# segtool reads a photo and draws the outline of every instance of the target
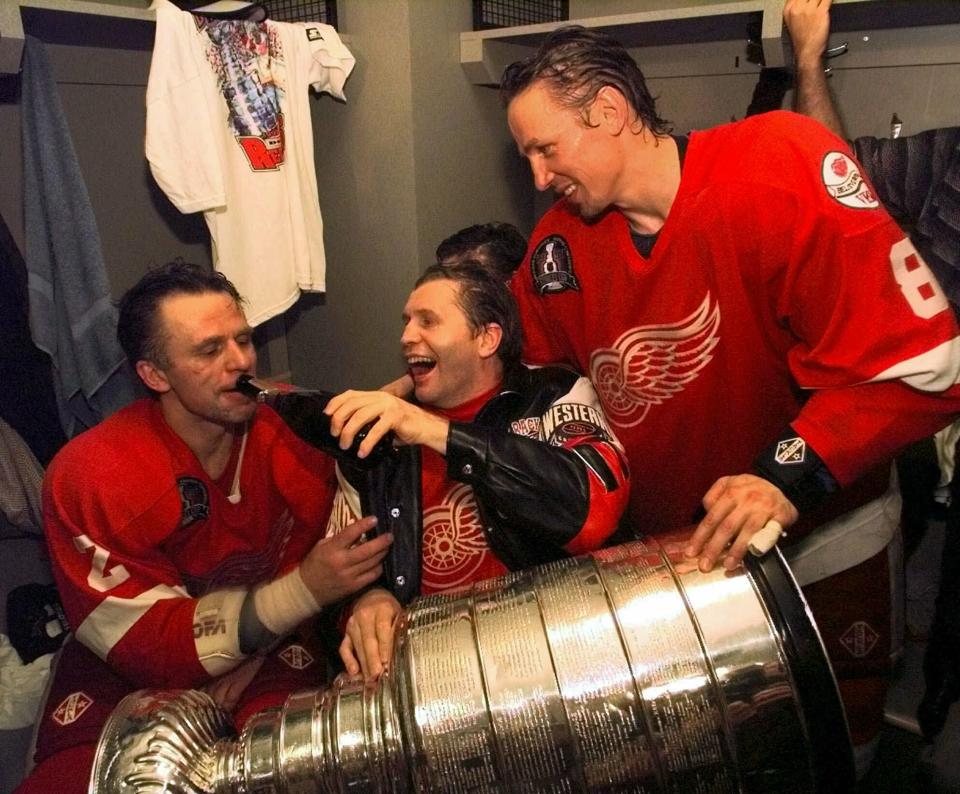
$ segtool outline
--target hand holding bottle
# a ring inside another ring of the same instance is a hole
[[[364,534],[376,526],[376,517],[368,516],[346,526],[338,533],[324,538],[317,542],[300,563],[300,574],[305,584],[321,607],[338,601],[373,583],[382,573],[382,561],[392,541],[392,535],[388,533],[365,542],[358,542]]]
[[[364,447],[364,455],[357,457],[357,449],[366,438],[368,427],[360,427],[350,435],[351,444],[340,444],[331,432],[329,411],[324,410],[334,395],[330,392],[300,388],[285,384],[278,384],[254,377],[248,374],[241,374],[235,386],[235,390],[270,407],[277,412],[291,430],[309,444],[340,459],[365,468],[376,466],[393,452],[392,436],[379,435]]]
[[[350,390],[335,396],[328,402],[325,412],[330,418],[330,432],[339,438],[340,449],[350,448],[358,431],[366,429],[366,437],[359,446],[357,453],[363,459],[387,433],[391,432],[401,444],[427,446],[441,454],[445,454],[449,422],[446,418],[430,413],[411,403],[382,391],[360,391]]]

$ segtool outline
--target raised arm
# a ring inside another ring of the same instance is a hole
[[[793,43],[796,73],[795,106],[796,111],[814,118],[840,137],[846,138],[846,133],[832,97],[823,65],[823,55],[829,35],[829,12],[832,0],[787,0],[783,10],[784,20]]]

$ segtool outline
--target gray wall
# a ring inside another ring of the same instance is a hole
[[[288,371],[296,382],[330,388],[375,387],[399,374],[399,317],[410,287],[442,238],[465,225],[493,219],[512,220],[528,232],[533,225],[532,187],[507,132],[496,92],[470,85],[459,66],[459,33],[471,25],[470,0],[339,0],[340,26],[358,63],[346,86],[346,104],[323,95],[312,98],[316,162],[328,260],[328,293],[306,295],[278,324],[287,328],[287,351],[271,346],[267,371]],[[50,45],[48,51],[100,229],[108,272],[115,296],[131,285],[149,265],[179,255],[197,262],[209,262],[205,225],[199,216],[181,216],[154,185],[143,157],[144,95],[150,53]],[[18,105],[0,103],[0,209],[22,247],[22,176]],[[277,337],[276,324],[260,336]]]
[[[47,54],[97,220],[108,273],[115,296],[130,286],[149,265],[179,256],[208,264],[206,225],[199,216],[181,216],[156,187],[148,171],[143,152],[143,133],[145,125],[145,88],[151,53],[141,51],[58,45],[47,45]],[[0,210],[23,251],[22,168],[19,104],[0,102]]]
[[[299,381],[334,389],[378,386],[403,371],[399,355],[400,313],[415,278],[431,260],[439,240],[465,225],[496,219],[513,221],[529,232],[533,222],[532,190],[526,171],[507,132],[496,91],[470,85],[459,66],[459,32],[471,26],[469,0],[377,0],[339,0],[340,27],[358,61],[346,88],[346,106],[325,98],[315,105],[314,119],[319,182],[328,258],[328,291],[322,302],[308,297],[291,314],[288,330],[291,369]]]

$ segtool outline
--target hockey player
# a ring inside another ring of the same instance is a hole
[[[294,630],[323,607],[376,580],[391,539],[388,533],[367,543],[352,545],[376,523],[370,518],[354,523],[336,538],[321,539],[335,489],[333,461],[295,437],[277,415],[233,390],[238,374],[255,370],[256,358],[250,329],[234,286],[222,276],[179,261],[148,273],[121,301],[118,333],[125,353],[152,396],[141,399],[68,443],[52,461],[44,481],[43,504],[45,528],[55,577],[75,638],[64,645],[39,727],[35,770],[17,792],[85,792],[100,730],[118,700],[141,687],[205,688],[239,723],[260,709],[282,703],[289,691],[325,683],[317,651]]]
[[[385,584],[358,597],[346,626],[341,655],[348,671],[374,680],[390,660],[397,613],[413,596],[446,591],[492,577],[598,548],[613,534],[628,498],[628,473],[619,443],[609,432],[590,380],[561,368],[528,369],[519,364],[521,337],[516,306],[499,273],[485,264],[470,262],[432,265],[421,277],[406,303],[401,343],[413,382],[414,402],[381,392],[345,392],[330,401],[331,429],[348,448],[357,429],[374,422],[359,451],[363,453],[389,430],[403,445],[396,456],[365,476],[341,465],[349,482],[342,493],[354,507],[344,515],[373,514],[396,539],[385,561]]]
[[[591,376],[610,422],[627,450],[634,484],[630,514],[638,529],[654,533],[696,523],[686,552],[702,569],[737,566],[761,529],[793,526],[791,542],[845,507],[862,505],[883,491],[870,474],[909,442],[940,429],[960,410],[960,337],[942,289],[910,242],[882,209],[846,145],[810,119],[778,111],[687,136],[673,136],[658,114],[639,67],[621,45],[601,33],[566,27],[548,36],[538,53],[507,68],[501,86],[512,136],[530,163],[536,186],[559,196],[531,236],[527,263],[513,280],[526,335],[525,360],[534,364],[565,363]],[[868,523],[890,513],[881,502],[862,507],[862,563],[807,590],[841,681],[856,743],[865,744],[879,731],[889,643],[885,546],[895,528],[895,515],[879,534]],[[826,573],[836,573],[850,561],[835,554]]]

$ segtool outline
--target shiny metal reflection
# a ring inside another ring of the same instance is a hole
[[[796,585],[778,552],[744,570],[701,573],[670,547],[638,542],[482,583],[463,593],[429,596],[416,601],[402,621],[391,670],[374,688],[341,677],[327,690],[292,694],[282,709],[256,714],[237,740],[223,739],[225,719],[200,693],[138,693],[122,703],[102,736],[93,793],[136,791],[324,793],[329,794],[472,792],[535,794],[577,792],[806,792],[848,789],[852,783],[849,740],[829,666]],[[154,766],[155,776],[172,775],[180,788],[129,788],[129,780],[149,781],[142,760],[125,749],[150,746],[158,756],[188,759],[175,765]]]

